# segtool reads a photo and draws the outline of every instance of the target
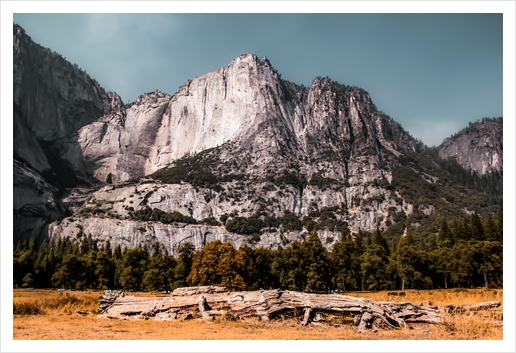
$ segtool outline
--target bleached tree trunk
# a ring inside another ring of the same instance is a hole
[[[230,314],[231,317],[243,319],[251,317],[259,317],[263,320],[268,320],[285,313],[295,314],[304,311],[302,325],[306,325],[313,319],[319,321],[325,314],[353,316],[359,332],[374,327],[386,329],[405,327],[409,323],[420,323],[435,324],[440,322],[440,310],[435,307],[426,307],[419,303],[401,302],[376,302],[368,299],[334,294],[312,294],[292,291],[266,290],[243,292],[229,292],[223,287],[206,286],[179,288],[173,291],[169,297],[141,297],[127,296],[123,291],[115,292],[107,291],[100,297],[101,317],[121,319],[131,316],[135,318],[144,318],[153,317],[158,320],[189,319],[197,315],[199,319],[212,320],[214,316]],[[443,310],[450,312],[458,312],[470,310],[482,310],[499,306],[501,302],[488,302],[474,305],[461,306],[457,305],[448,305]]]

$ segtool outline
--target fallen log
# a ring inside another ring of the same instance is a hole
[[[284,314],[294,316],[302,314],[302,326],[307,325],[312,321],[321,321],[326,314],[350,316],[360,332],[374,327],[386,329],[392,329],[406,327],[407,323],[420,323],[435,324],[440,322],[441,310],[435,307],[426,307],[419,303],[401,302],[376,302],[369,299],[333,294],[314,294],[291,291],[269,290],[230,292],[222,287],[207,286],[203,287],[188,287],[175,289],[168,297],[138,297],[126,295],[123,291],[107,291],[99,298],[101,313],[98,317],[119,318],[132,317],[136,319],[153,317],[157,320],[192,319],[212,320],[216,316],[226,316],[238,319],[258,317],[266,321]],[[444,311],[461,309],[478,310],[499,306],[499,301],[465,306],[447,306]]]
[[[454,304],[446,305],[444,308],[445,311],[451,313],[459,313],[473,311],[487,310],[492,308],[496,308],[500,306],[502,304],[498,301],[493,301],[489,302],[484,302],[476,304],[462,305],[452,305]]]

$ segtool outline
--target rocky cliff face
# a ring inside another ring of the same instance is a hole
[[[61,219],[67,215],[67,211],[56,195],[58,190],[46,181],[40,174],[25,163],[14,160],[13,165],[13,211],[14,241],[26,239],[37,238],[41,236],[42,231],[45,231],[46,238],[46,227],[52,220]]]
[[[342,231],[373,230],[377,223],[385,227],[392,222],[395,212],[411,212],[414,206],[399,199],[395,192],[386,188],[392,177],[391,168],[399,163],[398,156],[419,154],[424,148],[388,116],[378,111],[365,90],[338,84],[327,78],[316,78],[308,88],[282,80],[267,59],[248,54],[235,59],[229,66],[187,82],[172,97],[159,92],[145,95],[126,107],[118,106],[113,108],[117,118],[111,113],[79,129],[79,141],[86,159],[97,162],[94,176],[109,183],[122,183],[130,179],[142,177],[169,166],[162,174],[179,172],[186,162],[191,172],[201,174],[198,180],[171,185],[145,181],[129,186],[118,185],[112,189],[93,193],[89,202],[77,207],[76,214],[82,214],[76,221],[96,239],[105,239],[87,225],[89,218],[100,213],[120,220],[112,225],[125,241],[111,240],[112,245],[126,245],[141,238],[141,234],[133,231],[143,225],[126,228],[125,220],[133,220],[132,213],[149,207],[168,212],[176,211],[199,220],[208,218],[265,216],[276,217],[291,213],[300,219],[328,210],[331,225],[317,230],[328,249],[339,239]],[[294,230],[280,226],[263,231],[257,239],[233,234],[235,246],[243,242],[249,246],[275,248],[306,237],[309,231],[301,226]],[[159,224],[160,229],[167,229],[167,237],[188,236],[199,246],[205,234],[222,234],[219,228],[193,226],[183,227]],[[53,237],[75,234],[67,222],[51,232]],[[174,253],[178,242],[174,241],[165,249]],[[384,179],[383,187],[377,183]]]
[[[360,89],[340,85],[326,78],[316,78],[310,89],[282,80],[267,59],[248,54],[240,56],[224,68],[187,82],[172,96],[157,92],[141,96],[136,102],[124,108],[119,104],[112,105],[110,113],[98,120],[81,128],[78,139],[85,158],[91,162],[95,177],[104,181],[119,182],[151,174],[187,154],[193,154],[231,142],[239,150],[252,151],[252,157],[266,164],[272,161],[276,165],[278,155],[289,155],[294,161],[309,156],[316,157],[339,151],[347,151],[342,157],[350,157],[353,152],[368,148],[378,156],[377,163],[388,153],[398,154],[405,150],[417,151],[417,143],[386,115],[377,112],[368,94]],[[346,172],[340,171],[340,177],[347,178]]]
[[[82,160],[80,155],[66,155],[68,145],[77,141],[77,132],[81,127],[94,121],[104,114],[108,113],[110,108],[108,96],[102,88],[82,70],[66,61],[62,56],[33,42],[21,27],[15,25],[13,35],[14,83],[13,81],[14,101],[20,112],[18,118],[22,120],[22,124],[28,127],[37,139],[51,144],[65,156],[71,164],[81,169],[79,164]]]
[[[53,238],[70,237],[79,240],[87,234],[102,242],[109,240],[112,246],[132,247],[145,243],[150,248],[156,243],[173,255],[182,243],[189,240],[198,250],[208,241],[219,239],[240,246],[276,248],[304,238],[315,228],[328,250],[339,240],[342,232],[372,231],[376,226],[386,229],[397,224],[401,234],[405,231],[405,217],[415,213],[414,227],[418,227],[423,217],[434,217],[442,198],[422,199],[405,193],[398,168],[405,166],[412,178],[432,185],[430,189],[439,191],[441,180],[425,146],[410,136],[399,124],[377,109],[366,91],[318,76],[308,88],[283,80],[267,59],[248,54],[238,57],[226,67],[187,82],[172,96],[159,92],[142,95],[135,102],[125,105],[116,93],[105,93],[95,81],[59,56],[33,43],[20,27],[14,26],[15,90],[15,141],[15,240],[40,234]],[[68,190],[54,180],[61,176],[82,182],[91,175],[98,181]],[[186,225],[180,217],[189,217],[198,223]],[[251,222],[259,224],[257,229],[250,227]],[[40,186],[31,190],[31,182]],[[29,220],[33,225],[23,229]]]
[[[102,88],[83,71],[68,62],[58,54],[33,42],[21,27],[13,25],[13,44],[14,76],[13,87],[14,99],[13,103],[14,163],[14,222],[15,240],[30,237],[37,237],[49,220],[63,217],[66,213],[59,200],[57,187],[64,181],[87,177],[88,173],[81,149],[77,142],[77,132],[81,127],[94,121],[109,111],[108,97]],[[72,174],[71,179],[63,175],[64,172]],[[27,212],[23,210],[37,210],[37,212]]]
[[[386,200],[367,203],[362,206],[354,206],[347,212],[343,212],[342,203],[346,201],[341,191],[336,188],[322,190],[318,187],[308,186],[300,202],[311,206],[299,209],[296,202],[298,190],[291,186],[283,188],[267,182],[241,187],[238,181],[225,184],[223,190],[217,191],[208,188],[196,187],[186,183],[178,184],[165,184],[147,181],[148,182],[126,183],[115,186],[105,186],[98,190],[76,189],[62,201],[73,212],[73,216],[65,221],[53,222],[50,226],[49,234],[52,238],[69,237],[78,240],[85,234],[101,242],[109,240],[112,246],[132,247],[142,243],[150,246],[157,241],[167,252],[176,254],[178,247],[185,241],[189,241],[199,249],[208,241],[217,240],[229,241],[237,246],[263,247],[273,249],[290,244],[292,241],[307,239],[309,232],[300,222],[298,230],[278,225],[264,228],[258,237],[231,233],[221,226],[197,225],[188,225],[177,222],[170,224],[152,221],[138,221],[135,215],[137,211],[149,208],[171,213],[176,211],[199,220],[212,218],[219,219],[226,215],[245,217],[251,217],[257,213],[271,216],[300,211],[302,216],[326,207],[333,211],[326,212],[331,218],[328,226],[317,230],[322,242],[329,250],[340,238],[343,227],[355,229],[373,229],[378,222],[384,223],[393,220],[394,211],[412,212],[413,206],[402,201],[400,205],[392,199],[390,191],[370,186],[366,187],[361,194],[369,197],[378,196],[380,191],[387,192]]]
[[[201,249],[209,242],[219,240],[223,242],[230,242],[234,247],[239,248],[245,246],[249,246],[254,248],[263,247],[270,249],[276,249],[280,246],[288,246],[291,242],[308,238],[308,232],[264,232],[259,242],[250,243],[247,236],[229,232],[222,226],[192,225],[182,224],[168,225],[157,222],[125,221],[114,221],[108,218],[86,217],[65,218],[63,221],[51,223],[48,230],[50,239],[57,239],[61,237],[66,237],[79,242],[85,235],[89,235],[95,241],[102,243],[109,240],[111,245],[130,249],[141,245],[146,246],[150,249],[157,243],[163,251],[177,257],[179,247],[186,242],[192,243],[197,251]],[[320,231],[319,236],[329,250],[339,238],[334,236],[332,232]]]
[[[503,118],[496,119],[485,119],[474,123],[444,141],[439,147],[439,156],[442,158],[454,158],[460,165],[481,175],[489,174],[494,171],[503,171]]]

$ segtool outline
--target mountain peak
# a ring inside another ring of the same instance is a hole
[[[240,55],[231,62],[242,61],[247,61],[251,60],[255,61],[259,58],[258,57],[256,54],[250,53],[246,53]]]
[[[264,64],[270,67],[271,67],[271,65],[267,57],[259,57],[255,54],[251,53],[246,53],[248,54],[242,54],[233,60],[231,62],[229,65],[235,64],[246,63],[256,65],[260,64]]]

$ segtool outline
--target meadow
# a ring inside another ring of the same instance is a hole
[[[60,292],[55,290],[29,290],[22,289],[13,291],[13,340],[20,340],[420,340],[503,340],[502,318],[503,302],[503,289],[456,289],[416,291],[418,290],[367,292],[348,292],[347,295],[372,299],[376,301],[408,301],[439,306],[449,304],[472,304],[487,301],[500,301],[502,306],[494,310],[460,314],[443,314],[440,324],[431,325],[421,324],[412,324],[407,328],[392,330],[372,330],[358,334],[356,327],[349,320],[333,321],[331,323],[313,322],[306,326],[301,325],[302,317],[279,317],[267,322],[253,319],[238,321],[222,317],[210,322],[196,320],[156,321],[152,319],[146,320],[116,320],[97,317],[100,291],[73,292],[69,291]],[[163,294],[137,293],[138,296],[161,296]]]

